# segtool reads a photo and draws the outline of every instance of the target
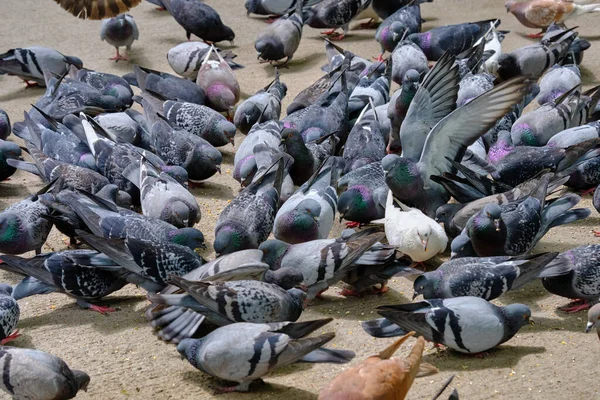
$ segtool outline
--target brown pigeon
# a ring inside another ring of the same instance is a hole
[[[53,0],[58,4],[73,15],[80,18],[85,19],[97,20],[114,17],[122,13],[126,12],[130,9],[140,4],[142,0]]]

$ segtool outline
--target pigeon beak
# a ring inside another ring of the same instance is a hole
[[[234,40],[230,40],[231,47],[232,46],[234,46]]]
[[[423,251],[425,251],[426,253],[428,245],[428,240],[423,241],[422,239],[421,241],[423,245]]]
[[[592,329],[594,327],[594,323],[590,322],[588,322],[585,330],[585,333],[589,333]]]
[[[308,292],[308,286],[304,284],[300,284],[299,286],[301,290],[305,291],[303,292]]]
[[[229,141],[232,145],[233,146],[235,146],[235,139],[233,136]]]
[[[342,223],[343,219],[343,217],[345,216],[341,215],[340,214],[339,223]]]
[[[531,326],[535,326],[535,322],[534,321],[530,319],[529,322],[529,323]]]
[[[419,295],[419,293],[415,292],[414,293],[412,298],[413,302]]]
[[[314,221],[319,222],[320,218],[319,216],[313,216]]]
[[[500,230],[500,220],[498,219],[494,219],[494,225],[497,232],[501,231]]]
[[[217,166],[215,167],[219,174],[221,174],[221,167],[219,166]]]

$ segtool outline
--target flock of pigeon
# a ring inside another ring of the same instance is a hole
[[[600,245],[585,245],[562,253],[530,253],[551,228],[589,217],[590,209],[575,208],[582,198],[572,191],[591,191],[600,184],[600,87],[583,90],[579,65],[591,44],[563,25],[567,18],[600,10],[600,6],[584,0],[507,1],[505,8],[527,27],[543,28],[540,41],[519,49],[503,50],[500,20],[469,22],[421,31],[423,0],[246,0],[247,13],[272,16],[254,44],[260,61],[276,64],[274,81],[241,103],[233,52],[217,49],[213,43],[234,40],[235,35],[214,9],[198,0],[148,0],[169,12],[188,34],[204,40],[182,43],[166,55],[175,75],[138,66],[122,77],[83,68],[82,60],[45,47],[14,48],[0,55],[0,74],[16,75],[29,84],[47,88],[21,121],[11,124],[7,114],[0,110],[0,178],[5,181],[20,168],[48,183],[42,190],[0,212],[0,269],[24,276],[16,286],[0,285],[0,336],[3,344],[18,337],[19,299],[57,291],[73,298],[81,306],[104,314],[116,310],[93,303],[131,283],[145,290],[152,305],[145,314],[160,339],[177,344],[177,351],[198,370],[234,384],[219,391],[248,391],[251,384],[272,370],[298,361],[348,363],[354,352],[323,347],[335,337],[334,332],[309,337],[332,319],[297,322],[306,306],[335,283],[345,282],[344,296],[386,292],[387,279],[414,274],[414,303],[377,307],[382,318],[363,322],[364,331],[375,337],[402,337],[389,348],[342,373],[321,392],[319,399],[404,398],[416,375],[436,372],[435,367],[420,362],[425,339],[462,353],[481,354],[509,340],[531,320],[527,304],[498,305],[488,302],[537,278],[551,294],[583,301],[564,308],[567,313],[589,308],[587,331],[600,328]],[[67,399],[86,389],[91,377],[69,367],[60,359],[41,351],[0,346],[1,388],[17,399]],[[199,204],[187,187],[220,172],[222,156],[218,148],[232,143],[237,131],[247,135],[235,153],[233,177],[243,186],[218,217],[213,246],[218,258],[207,262],[195,252],[204,245]],[[130,48],[139,35],[136,22],[126,11],[141,0],[54,0],[79,18],[104,19],[100,37],[117,49],[115,61],[128,59],[118,48]],[[301,92],[281,115],[287,88],[278,68],[292,63],[305,26],[330,29],[324,42],[328,60],[323,76]],[[331,41],[345,38],[351,21],[370,18],[383,54],[374,62],[346,51]],[[41,254],[52,226],[71,239],[69,249]],[[421,264],[446,251],[448,244],[453,256],[435,270],[423,273]],[[396,349],[412,334],[419,337],[407,359],[390,359]],[[329,239],[336,218],[349,222],[341,237]],[[8,139],[11,132],[22,140],[23,148]],[[600,210],[600,190],[595,190],[594,206]],[[197,339],[200,326],[214,329]],[[35,249],[33,258],[19,256]],[[533,101],[538,107],[524,112]]]

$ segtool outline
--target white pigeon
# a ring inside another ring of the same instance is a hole
[[[448,241],[448,239],[443,228],[435,221],[417,209],[408,207],[396,200],[395,205],[393,195],[389,190],[386,205],[385,217],[383,220],[373,221],[373,223],[379,223],[383,222],[387,239],[389,245],[395,246],[399,251],[407,255],[415,262],[424,262],[445,251]],[[401,207],[396,207],[397,203]]]

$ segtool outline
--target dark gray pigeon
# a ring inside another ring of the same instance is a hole
[[[564,275],[570,272],[563,264],[556,263],[549,267],[548,265],[559,253],[543,253],[533,256],[529,255],[517,257],[468,257],[449,260],[433,271],[424,273],[415,280],[413,299],[422,294],[425,299],[448,298],[467,296],[481,297],[486,300],[492,300],[511,290],[516,290],[534,279]]]
[[[386,184],[383,170],[381,166],[381,162],[374,162],[352,171],[340,178],[338,187],[348,187],[338,198],[337,208],[341,218],[360,224],[366,224],[385,217],[385,207],[387,196],[389,189]]]
[[[11,125],[10,120],[8,115],[5,110],[0,109],[0,139],[5,141],[10,134],[11,132]]]
[[[350,132],[343,149],[343,157],[345,164],[344,172],[347,173],[374,162],[380,162],[386,154],[386,141],[377,119],[368,119],[364,118],[367,107],[373,107],[372,103],[366,106],[359,118]]]
[[[328,333],[313,337],[304,337],[331,321],[331,318],[299,323],[288,322],[267,324],[238,323],[225,326],[217,329],[201,339],[186,339],[180,342],[177,349],[194,367],[212,376],[228,381],[238,382],[238,385],[219,389],[220,393],[240,391],[248,391],[252,382],[275,369],[303,359],[324,362],[340,362],[338,358],[325,349],[319,351],[320,347],[333,339],[336,334]],[[353,358],[353,353],[345,352],[348,358]],[[216,358],[213,354],[220,354]],[[347,358],[341,362],[348,362]]]
[[[390,120],[390,131],[386,151],[389,154],[400,154],[402,150],[402,146],[400,138],[400,133],[401,127],[407,115],[410,106],[419,88],[420,74],[415,70],[410,68],[406,73],[401,82],[401,89],[398,94],[394,93],[388,104],[387,111],[387,116]]]
[[[392,81],[401,85],[406,75],[409,70],[414,70],[421,76],[423,76],[430,71],[427,58],[422,50],[414,43],[408,40],[402,40],[393,51],[391,56],[392,62]]]
[[[85,83],[95,88],[105,95],[111,95],[115,97],[128,107],[132,105],[133,92],[129,84],[126,80],[119,76],[107,73],[94,71],[85,69],[81,69],[74,73],[74,68],[71,66],[71,74],[73,78]]]
[[[120,14],[119,16],[103,20],[101,26],[100,38],[104,41],[116,48],[116,56],[109,59],[117,62],[120,60],[128,61],[128,54],[122,55],[118,52],[120,47],[126,47],[127,53],[129,52],[134,41],[139,39],[139,33],[136,22],[132,16],[128,14]]]
[[[287,92],[287,88],[286,84],[280,81],[279,70],[276,68],[276,77],[271,83],[241,103],[236,109],[233,121],[236,127],[244,134],[248,134],[255,124],[273,120],[279,120],[281,113],[281,102]]]
[[[548,267],[552,267],[555,265],[565,265],[569,267],[570,271],[567,275],[546,278],[542,280],[543,287],[552,294],[571,299],[579,299],[584,304],[573,304],[561,309],[567,312],[577,312],[590,307],[593,304],[597,303],[600,296],[600,270],[598,267],[600,264],[600,245],[588,245],[575,248],[559,254],[556,258]]]
[[[308,181],[327,157],[333,154],[335,147],[334,137],[331,135],[312,141],[305,142],[298,130],[291,128],[285,128],[281,133],[281,141],[284,151],[294,159],[294,163],[290,170],[290,175],[296,185],[301,185]]]
[[[307,0],[303,1],[293,0],[245,0],[245,7],[248,14],[267,15],[271,15],[275,20],[278,16],[282,16],[294,11],[297,3],[301,3],[305,7],[309,7],[319,2],[321,0]],[[267,22],[271,22],[271,20],[267,20]]]
[[[235,153],[234,160],[234,165],[233,178],[240,182],[243,187],[248,186],[252,181],[257,171],[257,162],[254,151],[256,146],[266,146],[273,149],[279,149],[281,141],[281,131],[284,125],[278,121],[274,120],[257,124],[252,127],[247,136],[242,142]]]
[[[522,100],[524,93],[519,90],[527,85],[523,76],[499,85],[490,91],[454,111],[436,124],[428,135],[417,163],[409,158],[401,157],[392,154],[388,155],[381,161],[386,177],[386,182],[396,197],[406,205],[419,208],[428,216],[433,217],[438,207],[444,204],[449,200],[449,196],[443,187],[431,180],[430,176],[441,171],[450,172],[453,167],[447,157],[443,159],[442,154],[446,156],[457,161],[461,159],[466,147],[474,142],[495,124],[497,120],[507,113],[513,105]],[[417,103],[413,100],[411,108]],[[465,124],[466,119],[471,122]]]
[[[417,335],[423,336],[426,340],[445,345],[458,352],[474,354],[485,352],[509,340],[524,326],[530,323],[531,311],[525,304],[513,304],[503,307],[497,306],[481,298],[468,296],[448,299],[433,299],[416,303],[408,304],[378,307],[378,313],[401,328],[401,331],[415,331]],[[368,321],[362,324],[370,335],[380,333],[379,324]]]
[[[33,195],[19,202],[9,206],[0,213],[0,252],[7,254],[20,254],[34,250],[39,254],[44,243],[52,227],[51,223],[42,217],[49,212],[47,207],[39,201],[39,195]]]
[[[79,68],[83,68],[83,62],[77,57],[66,56],[51,48],[39,46],[34,46],[26,48],[17,48],[8,50],[6,53],[0,55],[0,74],[14,75],[19,77],[24,80],[28,87],[37,85],[46,86],[44,75],[44,71],[50,72],[59,76],[67,72],[69,65],[73,65]]]
[[[203,105],[205,102],[205,94],[202,88],[194,82],[163,72],[153,70],[136,65],[133,65],[133,74],[124,75],[124,79],[134,86],[138,86],[143,91],[147,91],[154,96],[159,96],[163,99],[168,100],[183,101]]]
[[[393,52],[397,45],[403,38],[412,34],[421,32],[421,24],[422,22],[420,4],[414,4],[401,8],[385,19],[379,26],[374,37],[380,43],[383,54],[386,51]]]
[[[321,33],[329,35],[331,40],[342,40],[348,32],[350,22],[370,5],[370,0],[324,0],[304,12],[304,19],[306,24],[313,28],[330,28],[330,31]],[[332,36],[337,28],[342,28],[344,33]]]
[[[235,35],[231,28],[223,24],[219,15],[213,8],[203,3],[199,0],[162,0],[165,7],[174,18],[178,24],[182,26],[186,32],[186,36],[189,41],[192,33],[206,42],[210,42],[214,43],[226,40],[233,43]]]
[[[378,16],[382,19],[386,19],[392,15],[398,10],[404,7],[409,7],[414,5],[418,5],[427,2],[431,2],[434,0],[373,0],[372,5],[373,9]]]
[[[109,307],[94,305],[90,301],[100,299],[120,289],[128,283],[120,277],[122,269],[105,255],[92,250],[67,250],[62,252],[41,254],[29,259],[25,259],[17,256],[2,255],[0,268],[26,277],[14,287],[12,295],[16,300],[38,294],[46,294],[56,292],[63,293],[74,298],[80,307],[103,313],[117,311]]]
[[[18,303],[12,296],[13,288],[7,284],[0,284],[0,345],[4,346],[7,343],[19,337],[19,331],[15,329],[18,323],[20,315],[20,309]]]
[[[3,346],[0,350],[0,365],[4,372],[4,378],[0,384],[0,388],[10,395],[14,399],[46,399],[65,400],[74,398],[80,390],[87,391],[87,387],[90,381],[89,375],[82,371],[70,369],[66,363],[58,357],[38,350]]]
[[[538,104],[542,105],[555,100],[573,88],[581,85],[581,72],[577,65],[572,64],[563,66],[559,65],[552,66],[544,75],[540,80],[540,92],[537,98]]]
[[[302,13],[303,1],[297,0],[295,8],[287,15],[280,18],[260,33],[255,42],[255,47],[258,59],[268,62],[273,62],[287,58],[281,65],[286,66],[292,59],[301,41],[304,22]]]
[[[12,142],[8,141],[0,140],[0,181],[4,181],[10,177],[15,173],[17,169],[7,163],[8,159],[22,160],[21,156],[22,152],[21,148],[16,144]]]

